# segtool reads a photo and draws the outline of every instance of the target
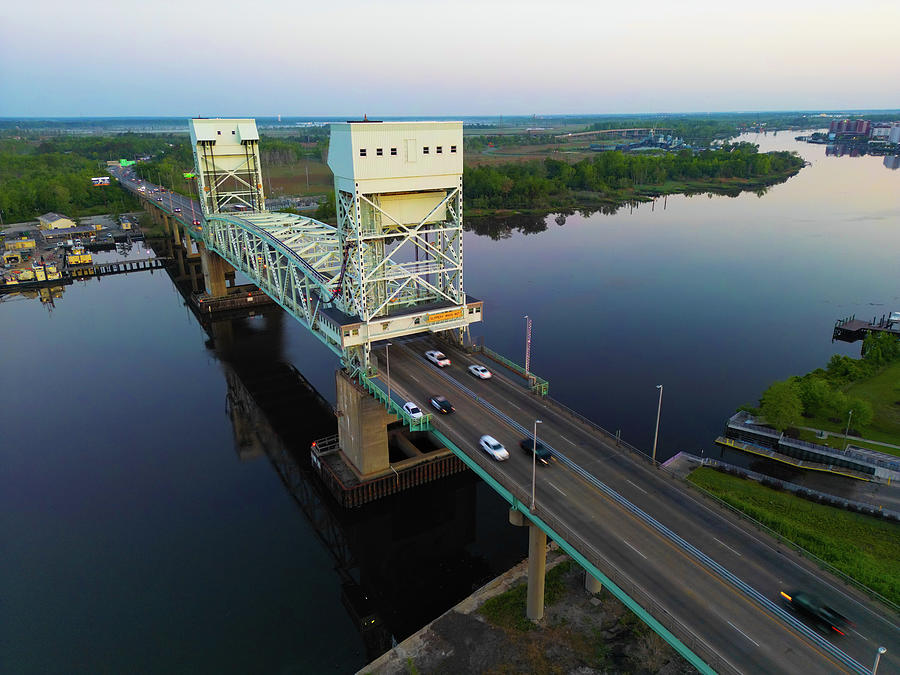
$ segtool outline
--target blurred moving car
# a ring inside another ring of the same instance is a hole
[[[425,351],[425,358],[441,368],[451,365],[451,361],[442,352],[435,350],[430,351]]]
[[[481,437],[479,442],[482,449],[493,458],[498,461],[503,461],[509,458],[509,454],[505,447],[490,435],[485,435]]]
[[[481,379],[490,379],[492,376],[491,372],[485,367],[481,365],[472,365],[468,367],[468,371],[473,375]]]
[[[784,598],[786,604],[798,614],[810,620],[817,625],[828,630],[832,630],[841,635],[845,635],[844,629],[852,625],[849,619],[824,603],[821,599],[812,594],[797,590],[788,594],[783,591],[779,594]]]
[[[441,413],[446,414],[452,413],[455,409],[445,397],[441,396],[433,396],[430,400],[431,405]]]
[[[534,444],[534,440],[530,438],[524,438],[519,444],[522,450],[530,455],[534,452],[536,461],[548,466],[553,456],[550,449],[539,440],[537,442],[537,450],[533,452]]]

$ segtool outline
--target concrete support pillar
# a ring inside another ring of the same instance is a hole
[[[194,252],[192,246],[192,240],[189,233],[188,229],[185,225],[184,230],[184,236],[183,241],[188,255],[190,255]]]
[[[585,581],[584,582],[585,588],[589,593],[594,594],[601,592],[602,588],[602,583],[588,572],[586,569],[584,573],[585,577]]]
[[[394,418],[386,413],[384,406],[343,371],[339,369],[336,376],[336,383],[339,441],[341,449],[360,474],[365,475],[389,469],[390,465],[388,445],[387,426]]]
[[[547,542],[546,533],[532,523],[529,527],[529,549],[527,603],[526,616],[533,621],[538,621],[542,619],[544,614],[544,599],[546,564],[546,554]]]
[[[169,215],[163,214],[167,227],[171,226],[175,243],[179,245],[181,244],[181,239],[180,230],[175,222],[170,222]]]
[[[199,249],[205,284],[207,293],[213,297],[224,297],[227,293],[225,282],[225,263],[222,258],[208,249],[204,246]]]
[[[526,519],[522,512],[516,509],[510,509],[509,518],[511,524],[518,526],[527,526],[529,530],[528,580],[526,614],[527,618],[533,621],[538,621],[542,619],[544,614],[544,601],[547,541],[546,533]]]

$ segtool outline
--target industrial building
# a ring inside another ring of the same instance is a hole
[[[42,230],[51,230],[72,228],[76,227],[76,223],[70,219],[57,213],[50,212],[38,217],[39,227]]]

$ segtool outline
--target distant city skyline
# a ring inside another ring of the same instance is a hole
[[[17,5],[0,26],[0,117],[141,116],[275,116],[565,114],[795,110],[887,109],[899,108],[900,52],[893,47],[900,18],[900,3],[871,0],[856,3],[813,1],[708,4],[692,0],[674,5],[648,0],[605,6],[584,0],[566,0],[550,5],[527,0],[513,4],[466,0],[439,5],[402,0],[376,6],[356,0],[338,0],[319,6],[302,6],[282,0],[270,0],[241,11],[209,0],[181,3],[168,0],[132,5],[84,0],[78,3],[38,0]]]

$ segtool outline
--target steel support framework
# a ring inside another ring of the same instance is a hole
[[[343,291],[345,304],[365,322],[402,310],[430,303],[445,302],[458,306],[465,305],[463,280],[462,180],[460,176],[459,185],[448,191],[436,206],[415,225],[404,225],[380,205],[378,195],[366,195],[357,190],[352,193],[337,189],[338,232],[342,245],[348,248],[349,260]],[[442,209],[446,209],[447,219],[437,222],[427,222]]]
[[[339,327],[324,326],[318,309],[332,303],[337,294],[341,261],[336,233],[333,227],[311,219],[278,213],[253,214],[245,218],[234,216],[213,215],[207,216],[204,236],[207,246],[225,259],[236,269],[241,271],[339,356],[344,357]]]

